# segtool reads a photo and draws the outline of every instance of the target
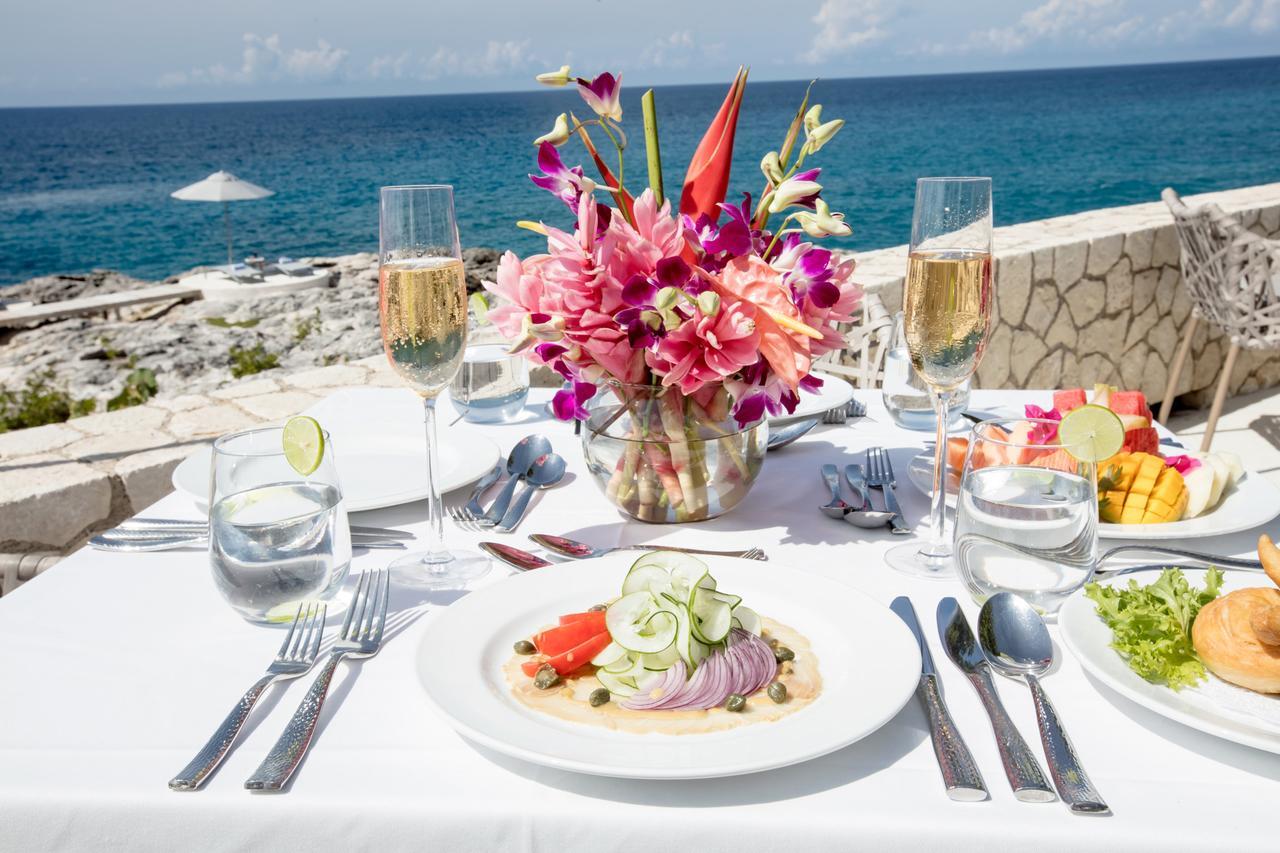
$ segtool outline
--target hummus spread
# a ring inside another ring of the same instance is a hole
[[[762,616],[762,633],[765,641],[773,641],[794,651],[795,659],[779,664],[776,679],[787,687],[787,700],[780,704],[773,702],[764,689],[748,697],[745,710],[732,713],[721,707],[704,710],[631,710],[620,705],[617,696],[599,707],[592,707],[588,700],[590,693],[601,686],[590,666],[549,690],[538,689],[519,667],[528,657],[516,654],[504,665],[504,674],[516,700],[527,707],[567,722],[593,725],[629,733],[702,734],[778,719],[796,712],[812,702],[822,690],[822,683],[817,661],[806,638],[793,629]]]

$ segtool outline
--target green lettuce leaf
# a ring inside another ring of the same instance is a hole
[[[1097,613],[1113,632],[1112,647],[1126,660],[1131,669],[1147,681],[1166,685],[1175,690],[1198,683],[1205,677],[1205,668],[1195,653],[1191,639],[1191,630],[1195,617],[1203,606],[1218,596],[1222,581],[1222,571],[1212,568],[1206,573],[1204,590],[1192,587],[1179,569],[1164,569],[1156,581],[1144,587],[1131,579],[1127,587],[1103,586],[1095,582],[1086,586],[1084,594],[1095,603]]]

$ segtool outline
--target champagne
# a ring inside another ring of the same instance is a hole
[[[451,257],[390,262],[380,267],[380,309],[384,349],[393,369],[423,397],[434,397],[451,381],[462,363],[466,340],[468,316],[465,277],[462,261]]]
[[[945,391],[956,388],[972,375],[980,360],[988,338],[991,308],[991,259],[989,253],[971,250],[924,250],[910,253],[905,291],[905,332],[912,363],[917,372],[936,390]]]

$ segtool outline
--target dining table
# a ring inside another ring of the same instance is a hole
[[[434,618],[469,590],[426,590],[392,585],[387,637],[376,657],[340,665],[310,753],[285,791],[248,792],[243,785],[278,737],[311,682],[302,677],[267,692],[222,766],[199,792],[174,792],[167,787],[277,651],[284,629],[245,622],[219,597],[203,548],[128,555],[80,549],[0,602],[0,850],[273,850],[585,851],[670,849],[717,853],[757,850],[1054,850],[1274,851],[1278,844],[1266,816],[1280,799],[1280,756],[1210,736],[1161,716],[1093,681],[1055,637],[1055,665],[1042,679],[1095,786],[1112,807],[1109,816],[1074,816],[1060,803],[1023,803],[1011,795],[979,696],[942,651],[933,615],[940,599],[954,595],[974,626],[979,608],[959,580],[910,577],[886,566],[883,552],[905,540],[885,529],[861,529],[818,513],[828,496],[819,466],[863,461],[868,446],[888,448],[906,521],[919,530],[928,515],[928,499],[906,480],[908,463],[934,436],[894,425],[876,391],[858,390],[867,416],[819,426],[788,447],[768,454],[758,480],[743,502],[720,519],[656,526],[625,518],[602,497],[584,462],[579,435],[545,411],[552,390],[535,388],[516,419],[495,426],[458,422],[442,401],[441,430],[479,430],[506,451],[527,433],[544,433],[567,462],[565,482],[537,494],[527,516],[513,534],[468,529],[445,519],[449,544],[470,549],[490,539],[537,551],[526,535],[551,532],[599,546],[658,543],[716,549],[764,548],[770,568],[803,595],[805,573],[821,574],[883,603],[909,595],[924,629],[950,710],[986,779],[991,796],[983,802],[952,802],[943,788],[923,709],[914,697],[874,734],[825,756],[766,772],[696,781],[641,781],[583,775],[522,762],[468,741],[432,710],[419,679],[431,677],[431,660],[420,660],[421,639]],[[426,504],[422,501],[352,515],[352,523],[403,528],[426,540]],[[1001,678],[997,689],[1024,738],[1041,754],[1032,702],[1024,686]],[[1048,403],[1048,391],[974,390],[971,408],[1015,412],[1026,402]],[[1168,543],[1227,555],[1250,556],[1260,530]],[[202,518],[189,496],[173,492],[142,512],[148,517]],[[357,549],[342,596],[349,596],[359,572],[386,566],[397,552]],[[472,588],[507,582],[515,570],[497,562]],[[875,645],[853,651],[875,657]]]

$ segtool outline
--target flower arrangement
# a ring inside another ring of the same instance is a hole
[[[576,85],[593,118],[560,113],[549,132],[536,140],[539,174],[529,175],[534,184],[558,197],[573,214],[573,227],[565,231],[541,222],[517,223],[546,236],[547,252],[522,259],[507,251],[487,289],[496,299],[488,318],[535,363],[549,365],[567,381],[552,404],[560,419],[585,419],[598,386],[651,389],[644,404],[664,410],[665,416],[640,417],[635,392],[620,393],[633,430],[680,445],[687,439],[686,425],[731,418],[738,430],[749,429],[768,415],[794,411],[800,390],[821,385],[809,372],[814,359],[844,345],[837,326],[852,320],[862,292],[851,280],[854,265],[809,240],[850,234],[849,225],[821,198],[820,170],[805,163],[841,130],[843,120],[822,121],[821,105],[809,106],[808,91],[779,148],[763,157],[764,188],[757,202],[746,192],[740,204],[725,203],[735,130],[747,76],[741,69],[690,163],[676,213],[664,193],[656,109],[652,90],[642,98],[649,185],[636,197],[625,185],[627,142],[619,97],[621,78],[606,72],[591,79],[573,77],[566,66],[536,78],[548,86]],[[652,462],[661,483],[659,501],[682,517],[708,517],[678,446]],[[599,174],[599,181],[563,161],[559,147],[577,137]],[[590,134],[594,128],[605,135],[616,151],[616,171],[603,159]]]

